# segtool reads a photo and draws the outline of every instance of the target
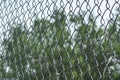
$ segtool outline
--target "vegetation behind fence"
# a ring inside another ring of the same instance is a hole
[[[103,0],[102,1],[94,0],[86,0],[82,1],[78,0],[38,0],[1,0],[0,3],[0,43],[1,48],[0,49],[0,75],[1,79],[14,80],[72,80],[119,80],[120,76],[120,22],[120,18],[119,14],[120,10],[119,8],[120,2],[115,0],[112,6],[111,3],[112,2]],[[105,6],[103,10],[103,6]]]

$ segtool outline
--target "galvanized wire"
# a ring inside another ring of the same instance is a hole
[[[96,0],[0,0],[0,58],[0,79],[5,80],[119,80],[120,76],[120,36],[120,8],[119,10],[120,4],[120,0],[109,1],[111,0],[100,0],[102,1]]]

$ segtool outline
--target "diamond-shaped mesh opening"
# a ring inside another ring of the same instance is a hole
[[[0,61],[0,79],[3,80],[119,80],[120,76],[120,36],[120,8],[119,10],[120,4],[119,0],[108,1],[110,0],[100,0],[102,1],[96,0],[1,0],[0,3]]]

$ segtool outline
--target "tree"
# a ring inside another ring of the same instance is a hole
[[[52,15],[50,16],[51,20],[43,19],[38,19],[34,20],[31,30],[27,29],[26,29],[21,25],[16,25],[16,27],[9,30],[9,37],[5,38],[2,44],[3,47],[5,52],[2,55],[1,60],[1,64],[4,66],[1,68],[2,72],[2,77],[15,78],[26,80],[30,79],[35,80],[47,79],[56,80],[58,79],[63,80],[67,79],[84,80],[94,79],[95,80],[100,79],[105,80],[110,79],[110,73],[112,74],[112,78],[115,79],[119,79],[118,72],[117,74],[114,68],[114,70],[110,70],[111,66],[115,66],[115,63],[111,61],[109,63],[110,57],[115,55],[119,55],[120,51],[119,48],[120,48],[119,44],[115,44],[119,42],[119,38],[120,36],[117,31],[117,28],[113,27],[113,25],[109,25],[111,26],[106,30],[107,34],[105,34],[105,30],[101,28],[98,28],[95,22],[94,21],[94,15],[89,15],[88,18],[88,23],[83,19],[84,15],[83,14],[79,15],[70,15],[66,16],[63,10],[62,11],[58,10],[54,10]],[[68,27],[70,27],[68,23],[65,21],[69,20],[67,17],[69,16],[71,24],[72,23],[74,23],[74,26],[78,26],[75,30],[75,35],[71,34]],[[9,66],[9,70],[7,72],[6,70]],[[114,50],[115,54],[113,55],[113,51]],[[112,45],[113,49],[111,48]]]
[[[112,58],[116,55],[117,55],[117,57],[120,52],[119,50],[120,46],[116,43],[119,43],[119,37],[120,37],[117,30],[119,29],[114,26],[116,25],[110,25],[108,29],[105,31],[104,29],[100,28],[97,27],[95,21],[94,23],[94,19],[93,15],[89,15],[88,22],[87,24],[83,19],[84,15],[72,15],[71,20],[71,22],[75,23],[76,26],[78,26],[76,30],[76,34],[74,39],[75,43],[74,48],[74,52],[77,57],[75,61],[74,60],[76,67],[76,74],[80,74],[82,75],[81,78],[83,80],[95,80],[100,79],[104,80],[111,79],[111,74],[113,75],[112,78],[118,80],[119,78],[118,74],[115,73],[110,71],[110,67],[113,66],[115,66],[115,62],[112,62],[113,58],[111,61],[110,58]],[[116,58],[119,60],[120,58]],[[107,34],[104,33],[107,32]],[[117,71],[115,70],[114,70],[115,72]],[[113,52],[114,49],[114,54]],[[113,50],[112,48],[113,46]]]
[[[50,22],[49,20],[41,19],[35,20],[32,29],[32,31],[22,29],[22,27],[21,25],[14,28],[13,27],[10,33],[11,36],[9,38],[5,38],[3,44],[4,47],[6,52],[5,53],[5,60],[4,64],[7,63],[7,67],[9,67],[11,71],[12,72],[6,72],[4,76],[2,77],[13,77],[21,79],[25,79],[28,80],[29,78],[32,79],[43,79],[52,78],[50,79],[55,80],[59,77],[55,77],[56,74],[59,73],[61,74],[61,79],[64,77],[62,72],[60,72],[64,70],[64,68],[67,69],[69,65],[70,65],[68,61],[70,57],[68,57],[69,54],[67,53],[71,53],[70,44],[71,46],[70,36],[69,38],[70,34],[67,30],[66,25],[66,17],[63,11],[61,11],[55,10],[51,18],[54,19],[54,22]],[[61,62],[59,61],[63,61],[62,65],[57,65]],[[70,76],[69,72],[68,72],[65,74]]]

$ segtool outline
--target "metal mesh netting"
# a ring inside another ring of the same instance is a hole
[[[120,78],[120,14],[120,0],[0,0],[0,58],[0,79],[3,80],[119,80]]]

